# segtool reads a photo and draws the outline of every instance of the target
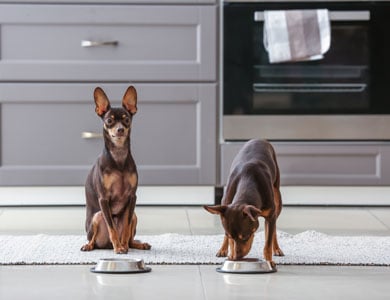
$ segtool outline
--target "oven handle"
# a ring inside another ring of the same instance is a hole
[[[303,93],[325,93],[323,92],[332,93],[361,93],[366,89],[367,85],[363,83],[340,84],[336,83],[318,83],[290,84],[283,84],[261,83],[254,83],[253,88],[254,92],[280,93],[286,92]]]
[[[361,11],[330,11],[329,13],[329,17],[331,21],[369,21],[370,19],[370,11],[363,10]],[[254,13],[254,21],[259,22],[264,21],[264,12],[262,11],[257,11],[255,12]]]

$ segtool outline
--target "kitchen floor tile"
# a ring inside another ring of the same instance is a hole
[[[372,208],[368,210],[371,214],[377,218],[378,220],[379,221],[390,230],[390,209],[387,209],[382,207],[380,208]]]
[[[277,223],[278,229],[284,231],[291,233],[297,233],[308,230],[314,230],[329,234],[344,235],[385,235],[389,234],[389,228],[387,227],[367,210],[364,208],[348,208],[326,207],[285,207],[280,216]]]
[[[47,234],[59,234],[63,233],[68,234],[85,234],[85,209],[81,207],[5,207],[0,215],[0,234],[34,234],[38,233]]]
[[[223,234],[224,232],[221,222],[221,218],[217,215],[211,214],[202,208],[195,207],[191,208],[187,208],[187,212],[191,229],[192,234],[196,235],[215,234]]]
[[[298,266],[278,266],[278,272],[270,274],[225,274],[217,273],[214,266],[200,266],[205,293],[208,299],[222,299],[226,300],[235,299],[284,299],[295,300],[314,299],[318,300],[341,299],[352,299],[356,300],[361,299],[387,299],[390,292],[390,287],[387,283],[390,279],[390,267],[354,267]]]
[[[150,234],[176,233],[183,234],[191,234],[191,231],[189,222],[185,208],[177,207],[137,207],[136,212],[138,217],[137,234],[141,235]]]
[[[90,272],[91,266],[71,265],[73,266],[3,266],[0,270],[0,293],[1,299],[26,299],[35,300],[56,298],[56,300],[69,299],[156,299],[166,300],[177,299],[199,300],[204,299],[203,289],[198,266],[152,266],[151,273],[131,274],[98,274]]]

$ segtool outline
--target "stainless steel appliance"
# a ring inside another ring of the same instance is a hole
[[[267,1],[229,1],[223,3],[223,140],[244,140],[257,137],[275,140],[390,140],[390,1],[287,1],[283,2]],[[331,22],[331,47],[322,60],[271,64],[268,60],[268,56],[263,43],[263,14],[264,10],[315,9],[328,8]]]

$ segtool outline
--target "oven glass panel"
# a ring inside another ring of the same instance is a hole
[[[224,99],[223,103],[225,115],[298,114],[357,114],[386,113],[390,112],[389,101],[379,100],[383,102],[378,104],[378,100],[372,96],[380,90],[373,91],[373,86],[379,85],[379,81],[375,83],[373,74],[382,67],[378,66],[374,69],[372,65],[377,58],[378,52],[372,53],[371,49],[377,45],[375,41],[375,29],[369,20],[331,21],[331,43],[329,51],[325,54],[323,59],[312,61],[270,64],[263,42],[263,22],[254,20],[253,15],[260,7],[242,6],[234,7],[224,6]]]
[[[268,64],[268,56],[262,42],[263,34],[263,26],[257,25],[253,39],[255,40],[253,54],[255,61],[253,68],[253,83],[252,87],[253,93],[251,112],[257,113],[340,113],[363,112],[369,108],[369,99],[368,95],[369,83],[369,39],[367,26],[356,24],[342,24],[333,22],[331,34],[331,47],[321,60],[303,62]]]

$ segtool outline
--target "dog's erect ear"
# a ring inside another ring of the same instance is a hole
[[[210,206],[204,205],[203,207],[209,212],[213,214],[217,214],[222,215],[224,214],[227,208],[227,206],[223,205]]]
[[[97,87],[94,91],[94,98],[96,106],[95,109],[96,113],[101,117],[110,109],[110,103],[104,91],[99,87]]]
[[[254,206],[252,205],[246,205],[243,210],[244,215],[247,215],[252,221],[256,221],[258,217],[260,217],[262,213],[262,211]]]
[[[123,96],[122,106],[132,115],[134,115],[137,111],[137,94],[136,89],[132,86],[130,86],[126,91],[124,97]]]

